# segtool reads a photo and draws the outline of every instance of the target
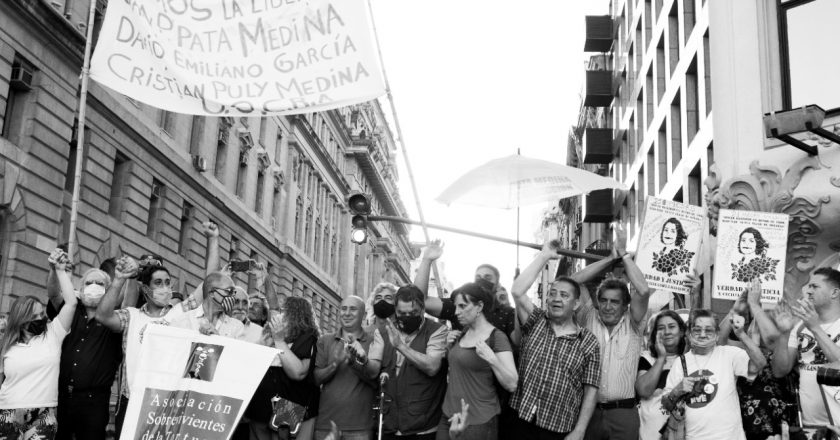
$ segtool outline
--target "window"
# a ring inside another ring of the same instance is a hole
[[[240,157],[239,166],[237,167],[237,171],[235,193],[237,197],[241,200],[245,200],[245,193],[247,177],[247,172],[248,168],[247,163],[247,156],[243,157],[243,153],[240,153]]]
[[[228,147],[230,135],[230,130],[233,123],[231,118],[221,118],[219,121],[219,125],[217,135],[217,143],[214,170],[214,174],[219,181],[224,183],[224,176],[228,153]]]
[[[165,187],[162,182],[158,181],[157,179],[153,179],[149,201],[149,205],[146,236],[157,243],[160,235],[160,229],[162,224],[161,219],[162,214],[164,211]]]
[[[695,0],[682,0],[683,8],[683,16],[684,38],[684,42],[688,42],[696,21],[695,6]]]
[[[836,0],[815,0],[811,1],[793,0],[779,0],[779,40],[781,56],[784,108],[789,109],[811,104],[816,104],[827,110],[840,108],[840,89],[836,85],[836,80],[840,75],[840,59],[836,55],[836,42],[840,36],[836,21],[840,13],[840,3]]]
[[[8,139],[13,143],[19,143],[24,130],[23,129],[25,118],[26,103],[30,98],[30,90],[32,89],[37,71],[34,66],[19,54],[15,54],[12,66],[8,92],[5,102],[5,108],[3,116],[2,137]]]
[[[687,144],[690,145],[699,130],[699,117],[700,113],[699,104],[699,89],[697,67],[697,58],[695,57],[689,66],[686,73],[685,87],[684,91],[686,100],[685,104],[686,110],[687,134]]]
[[[710,115],[712,108],[711,72],[710,65],[711,64],[710,51],[709,34],[707,31],[703,38],[703,51],[704,78],[705,106],[705,112],[706,116]]]
[[[170,135],[174,134],[173,133],[174,123],[174,117],[172,113],[168,111],[164,110],[160,110],[159,113],[158,125],[163,129],[163,131]]]
[[[666,85],[665,80],[666,76],[665,67],[665,53],[664,38],[660,38],[657,44],[656,51],[656,79],[657,99],[657,103],[661,102],[665,92]]]
[[[109,215],[119,220],[122,220],[123,201],[125,197],[125,190],[128,185],[131,169],[131,162],[126,156],[117,151],[114,161],[114,166],[112,175],[111,192],[109,203]]]
[[[656,194],[656,189],[657,189],[655,180],[656,172],[655,150],[651,148],[647,156],[647,160],[645,172],[646,176],[647,190],[647,194],[652,195]]]
[[[677,93],[671,105],[670,129],[671,145],[671,170],[675,169],[682,157],[682,143],[681,120],[681,113],[679,93]]]
[[[668,54],[670,71],[670,75],[672,76],[679,61],[680,42],[679,41],[679,24],[677,8],[677,1],[674,1],[668,17]]]
[[[301,247],[302,243],[301,239],[301,235],[303,208],[303,204],[302,197],[299,195],[296,200],[295,218],[294,231],[294,240],[298,247]]]
[[[260,145],[264,148],[266,147],[266,142],[267,130],[270,123],[271,119],[267,117],[261,117],[260,120],[259,136],[258,141]]]
[[[666,183],[669,169],[667,159],[667,147],[668,149],[667,140],[668,142],[667,133],[667,126],[664,120],[658,131],[658,137],[657,141],[658,151],[658,157],[657,164],[659,179],[659,183],[658,190],[661,191]]]
[[[192,231],[194,214],[193,216],[194,209],[193,205],[186,201],[184,201],[180,223],[178,249],[178,253],[183,256],[187,256],[189,250],[192,237]]]
[[[192,117],[192,125],[190,134],[189,149],[189,154],[196,156],[201,156],[201,144],[202,138],[205,128],[206,119],[204,116],[196,115]]]
[[[688,179],[688,196],[689,198],[688,203],[696,206],[702,206],[702,196],[701,173],[700,163],[698,162],[689,174]]]
[[[254,206],[254,209],[257,215],[261,217],[263,213],[263,207],[265,183],[265,178],[266,170],[262,168],[258,170],[257,176],[256,191]]]
[[[240,240],[236,237],[232,236],[230,240],[230,245],[228,258],[228,262],[235,260],[238,260],[238,256],[240,244]]]

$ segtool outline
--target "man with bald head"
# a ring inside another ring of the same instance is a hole
[[[317,342],[316,364],[314,373],[316,384],[321,386],[321,391],[318,418],[316,424],[315,440],[322,440],[328,436],[332,427],[330,421],[334,422],[340,431],[342,439],[367,440],[372,439],[373,421],[372,407],[376,389],[375,377],[368,373],[366,367],[370,361],[369,353],[376,359],[381,359],[382,345],[372,343],[374,339],[372,334],[363,330],[362,323],[365,316],[365,303],[359,296],[349,296],[342,301],[339,315],[341,328],[338,332],[322,336]]]
[[[200,307],[184,313],[172,321],[172,326],[195,330],[207,335],[213,334],[236,339],[242,339],[245,329],[242,322],[229,316],[235,303],[235,296],[236,288],[231,278],[224,274],[217,272],[208,274],[203,283],[202,288],[204,300]]]

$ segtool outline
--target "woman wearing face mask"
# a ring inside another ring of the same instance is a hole
[[[486,315],[492,312],[494,301],[493,294],[475,283],[468,283],[455,290],[452,296],[455,304],[457,320],[465,329],[458,340],[451,338],[448,356],[449,366],[449,383],[442,408],[443,412],[436,439],[441,440],[449,440],[450,418],[460,410],[460,399],[465,400],[470,406],[469,425],[458,438],[468,440],[495,440],[498,434],[497,417],[501,410],[494,380],[498,381],[504,389],[512,393],[516,390],[518,377],[509,340],[504,334],[487,321]]]
[[[56,276],[65,305],[52,322],[47,320],[45,305],[35,296],[19,296],[11,305],[6,332],[0,339],[0,416],[0,438],[17,439],[30,438],[53,439],[56,432],[56,409],[58,401],[58,384],[61,344],[70,329],[76,307],[76,300],[70,276],[65,270],[68,261],[62,251],[55,251],[51,256],[50,260],[56,271]]]
[[[638,374],[635,384],[635,388],[640,401],[640,440],[660,440],[660,431],[668,419],[668,415],[662,413],[660,400],[664,391],[667,377],[675,360],[685,352],[686,342],[686,326],[682,318],[675,311],[667,310],[660,313],[653,318],[649,340],[649,351],[644,351],[639,360]]]
[[[398,287],[391,283],[383,282],[376,285],[370,295],[366,309],[368,312],[365,321],[371,329],[373,327],[379,328],[385,325],[386,320],[394,315],[395,309],[395,297]]]
[[[666,391],[661,400],[664,409],[670,411],[682,403],[685,408],[685,419],[686,439],[745,439],[740,414],[739,399],[736,388],[736,377],[753,378],[766,364],[766,360],[760,352],[747,352],[734,346],[717,346],[717,324],[713,313],[708,310],[699,309],[692,311],[689,321],[689,338],[690,352],[684,355],[687,377],[683,372],[682,360],[677,359],[670,370],[666,383]],[[737,326],[736,331],[743,332],[743,326]]]
[[[267,426],[272,414],[271,399],[277,396],[303,406],[306,410],[303,422],[295,438],[301,440],[310,440],[314,432],[314,421],[318,413],[319,389],[315,384],[313,373],[315,365],[316,345],[319,335],[318,325],[309,301],[299,297],[288,297],[280,313],[272,311],[272,317],[264,328],[262,344],[280,349],[279,354],[265,375],[244,414],[250,421],[250,440],[263,440],[288,439],[290,434],[288,428],[279,432],[271,431]]]

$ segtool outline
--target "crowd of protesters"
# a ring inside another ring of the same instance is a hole
[[[553,279],[538,306],[527,294],[550,260],[558,257],[556,242],[548,242],[507,291],[500,284],[499,270],[488,264],[477,266],[474,280],[455,289],[447,299],[428,295],[430,266],[444,253],[439,241],[426,247],[413,284],[401,286],[381,282],[367,295],[345,297],[341,303],[338,332],[323,334],[307,299],[276,292],[265,268],[254,268],[260,291],[250,292],[234,283],[229,268],[220,266],[217,225],[207,222],[202,229],[208,240],[206,275],[201,285],[187,296],[172,290],[170,270],[158,256],[122,257],[98,269],[88,269],[74,285],[71,261],[60,248],[47,257],[46,303],[36,296],[20,296],[12,303],[0,342],[0,439],[105,439],[113,411],[117,438],[132,394],[144,332],[149,325],[168,325],[276,348],[277,355],[258,386],[232,438],[237,439],[369,440],[378,437],[403,440],[588,439],[760,439],[805,438],[827,438],[840,432],[831,409],[840,409],[838,389],[817,384],[820,368],[840,365],[840,272],[830,268],[815,269],[797,301],[783,301],[768,310],[761,304],[761,282],[754,280],[724,318],[698,306],[703,283],[697,275],[689,275],[692,309],[650,311],[651,290],[625,247],[624,233],[618,228],[611,255],[572,275]],[[280,399],[303,407],[300,423],[273,424]]]

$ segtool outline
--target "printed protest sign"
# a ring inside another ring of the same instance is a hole
[[[220,440],[229,439],[257,387],[278,351],[266,347],[218,336],[205,336],[192,331],[165,326],[150,326],[145,333],[135,385],[135,392],[130,400],[120,438],[138,440]]]
[[[223,116],[241,115],[290,114],[326,110],[370,100],[384,94],[384,83],[373,38],[365,0],[215,0],[159,1],[124,0],[109,3],[91,63],[91,78],[120,93],[158,108],[181,113]]]
[[[687,275],[691,274],[696,264],[704,230],[705,214],[702,207],[651,197],[647,197],[645,215],[635,261],[645,277],[648,286],[654,289],[686,294],[690,289],[684,285]]]
[[[719,214],[717,249],[715,259],[715,269],[713,298],[730,299],[737,299],[750,284],[752,279],[758,278],[762,285],[761,302],[776,302],[782,297],[784,280],[789,217],[785,214],[723,209]]]

